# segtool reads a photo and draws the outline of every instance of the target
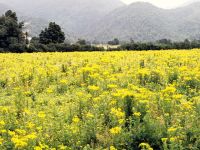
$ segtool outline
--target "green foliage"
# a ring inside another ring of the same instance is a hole
[[[187,39],[183,40],[185,41],[175,42],[170,41],[172,40],[166,39],[162,39],[155,42],[137,42],[131,41],[127,43],[122,44],[121,47],[117,48],[120,50],[140,50],[138,51],[145,50],[160,50],[177,49],[188,49],[199,48],[200,46],[200,40],[196,40],[190,41]]]
[[[82,39],[78,39],[78,42],[77,40],[76,44],[83,45],[87,45],[87,44],[86,40]]]
[[[63,31],[62,33],[61,27],[54,22],[50,22],[48,28],[46,28],[43,30],[41,32],[39,36],[39,42],[42,44],[59,43],[63,43],[65,39],[65,35]]]
[[[12,52],[23,52],[25,48],[24,46],[25,42],[25,39],[22,30],[23,26],[23,22],[18,23],[18,19],[15,12],[13,12],[10,10],[8,10],[5,14],[0,17],[0,48],[2,48],[5,50],[3,51],[8,51],[8,49]],[[13,49],[16,48],[15,50]]]
[[[27,52],[65,52],[82,51],[101,51],[105,49],[101,47],[99,47],[93,46],[89,44],[84,40],[79,40],[75,43],[77,44],[60,43],[55,43],[43,44],[39,43],[39,39],[35,37],[31,40],[31,42],[29,48],[28,47]]]
[[[115,38],[114,40],[110,41],[108,41],[108,44],[113,45],[119,45],[120,43],[119,39]]]

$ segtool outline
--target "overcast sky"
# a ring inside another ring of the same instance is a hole
[[[200,1],[200,0],[121,0],[124,1],[126,3],[130,3],[138,1],[142,1],[149,2],[159,7],[164,8],[168,8],[166,9],[173,8],[174,8],[185,5],[185,4],[190,3],[194,1]]]

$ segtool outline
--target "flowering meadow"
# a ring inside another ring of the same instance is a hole
[[[103,52],[45,53],[23,54],[0,54],[0,150],[96,150],[186,150],[200,150],[200,50],[196,50],[187,50],[128,52]]]

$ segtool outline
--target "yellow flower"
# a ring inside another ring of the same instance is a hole
[[[5,133],[8,132],[4,129],[3,128],[0,132],[1,133]]]
[[[43,127],[41,126],[35,128],[40,132],[42,131]]]
[[[141,113],[140,112],[136,112],[135,111],[134,116],[139,117],[141,116]]]
[[[109,88],[113,89],[111,88],[117,88],[117,85],[113,84],[109,84],[108,87]]]
[[[76,116],[72,119],[73,123],[79,123],[80,122],[80,118],[79,120],[78,116]]]
[[[39,143],[39,146],[43,149],[48,149],[49,147],[49,146],[45,144]]]
[[[2,145],[4,140],[4,139],[0,137],[0,145]]]
[[[45,91],[48,93],[53,93],[53,89],[49,88]]]
[[[119,124],[123,124],[124,123],[124,119],[120,119],[118,120]]]
[[[187,76],[183,78],[183,80],[188,81],[192,80],[192,77]]]
[[[99,74],[97,73],[93,73],[95,74],[91,74],[88,76],[95,79],[99,78]]]
[[[178,129],[177,128],[171,127],[169,129],[168,127],[168,132],[174,132]]]
[[[139,147],[143,150],[153,150],[153,148],[151,148],[151,146],[147,143],[142,143],[138,145],[140,146]]]
[[[5,124],[6,123],[2,120],[1,122],[0,120],[0,126],[4,126]]]
[[[175,94],[177,95],[173,95],[173,97],[175,100],[179,100],[184,96],[180,94]]]
[[[28,122],[26,126],[26,127],[31,129],[36,125],[34,123],[30,122]]]
[[[36,146],[35,148],[34,146],[34,150],[43,150],[40,146]]]
[[[60,82],[62,84],[67,84],[67,80],[65,79],[61,79]]]
[[[30,115],[31,113],[31,111],[27,109],[24,109],[25,114]]]
[[[121,97],[122,94],[118,92],[117,93],[113,93],[111,94],[115,97]]]
[[[41,118],[45,118],[46,116],[46,114],[42,111],[41,110],[38,114],[38,117]]]
[[[76,94],[80,97],[84,96],[84,93],[82,92],[77,92]]]
[[[16,129],[15,132],[20,135],[25,135],[26,133],[26,131],[22,129]]]
[[[176,88],[172,85],[171,85],[167,87],[163,90],[161,91],[165,94],[164,95],[168,96],[166,95],[171,95],[175,93],[176,92]]]
[[[185,102],[181,104],[181,108],[187,109],[188,110],[192,110],[193,108],[192,104],[193,105],[191,102]]]
[[[111,114],[115,115],[117,118],[122,118],[126,115],[124,114],[126,113],[122,112],[121,108],[115,109],[117,108],[111,108]]]
[[[145,68],[140,69],[138,71],[138,75],[141,75],[143,78],[145,75],[149,75],[150,74],[150,70]]]
[[[31,92],[29,91],[27,91],[23,93],[27,96],[31,95]]]
[[[170,140],[170,142],[174,142],[176,139],[177,138],[171,137]]]
[[[88,89],[92,91],[98,91],[100,88],[97,86],[93,86],[95,85],[91,86],[88,86]]]
[[[92,101],[97,102],[101,100],[101,98],[100,97],[96,97],[92,99],[94,100]]]
[[[69,128],[71,130],[73,134],[77,133],[79,131],[78,127],[72,126]]]
[[[117,150],[114,146],[110,146],[110,150]]]
[[[168,139],[169,138],[167,138],[163,138],[161,139],[164,144]]]
[[[34,132],[26,136],[27,139],[29,139],[33,140],[37,138],[36,133]]]
[[[118,102],[116,100],[112,100],[110,103],[110,105],[114,105]]]
[[[87,118],[94,118],[94,115],[92,113],[88,112],[86,115]]]
[[[59,150],[66,150],[67,147],[62,144],[62,145],[57,146],[59,147]]]
[[[9,129],[8,133],[10,136],[14,136],[15,134],[15,132],[14,131],[10,131]]]
[[[120,127],[115,127],[110,129],[110,133],[115,135],[116,134],[122,133],[121,132],[122,128]]]
[[[49,149],[49,146],[48,145],[39,143],[39,146],[35,146],[34,149],[35,150],[43,150],[46,149],[44,150]]]
[[[27,142],[23,139],[17,137],[13,137],[12,139],[11,137],[11,140],[14,144],[16,149],[17,148],[23,148],[27,146],[28,145]]]
[[[44,136],[48,138],[50,137],[50,135],[46,133]]]

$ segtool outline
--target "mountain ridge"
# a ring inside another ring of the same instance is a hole
[[[153,41],[158,40],[164,38],[168,38],[177,41],[183,40],[187,38],[192,39],[199,38],[198,30],[200,29],[200,20],[198,16],[200,15],[200,9],[192,9],[195,8],[200,8],[200,2],[196,2],[187,6],[181,7],[174,9],[163,9],[146,2],[145,3],[137,2],[138,3],[133,3],[125,7],[116,10],[112,12],[103,19],[101,24],[94,29],[91,34],[95,36],[95,39],[99,39],[102,41],[106,41],[115,38],[126,41],[130,39],[133,39],[137,41]],[[109,31],[109,33],[106,32]]]
[[[66,34],[69,39],[76,40],[79,38],[84,38],[90,41],[100,41],[105,42],[114,38],[118,38],[123,41],[126,41],[133,38],[136,41],[155,41],[163,38],[167,38],[178,41],[187,38],[189,39],[200,38],[198,31],[200,27],[200,8],[200,2],[195,2],[186,6],[181,7],[174,9],[164,9],[147,2],[135,2],[128,5],[124,4],[118,0],[104,0],[100,1],[94,0],[60,0],[56,1],[50,0],[42,0],[39,2],[35,2],[31,3],[30,2],[34,0],[29,0],[30,4],[26,7],[17,9],[16,0],[0,0],[1,3],[6,1],[13,2],[14,9],[18,12],[21,19],[34,24],[31,31],[34,35],[38,35],[41,29],[48,24],[49,21],[54,21],[61,25]],[[28,0],[18,0],[18,4],[21,8],[23,3],[27,3]],[[59,5],[63,2],[63,6]],[[37,11],[32,11],[37,8]],[[81,6],[77,5],[81,3]],[[1,6],[0,11],[1,13]]]

